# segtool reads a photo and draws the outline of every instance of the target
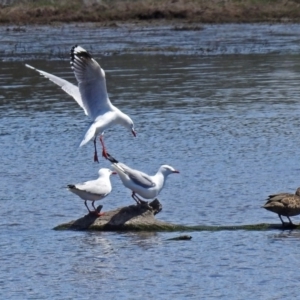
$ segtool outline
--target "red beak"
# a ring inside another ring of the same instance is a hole
[[[117,172],[113,171],[112,174],[113,175],[117,175]]]
[[[132,133],[134,136],[135,137],[136,137],[136,133],[132,128]]]

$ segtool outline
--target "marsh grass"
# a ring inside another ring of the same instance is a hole
[[[55,22],[90,22],[131,21],[145,21],[162,20],[173,21],[182,20],[190,22],[203,23],[254,22],[300,22],[300,0],[68,0],[34,0],[16,0],[10,5],[0,4],[0,23],[17,24],[47,24]]]

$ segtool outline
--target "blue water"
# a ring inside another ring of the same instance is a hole
[[[61,57],[47,56],[47,49],[41,50],[42,46],[53,42],[57,29],[48,28],[47,42],[38,41],[33,32],[43,32],[44,27],[20,32],[2,30],[2,40],[11,41],[19,35],[19,43],[36,38],[35,44],[22,53],[4,55],[1,63],[0,86],[0,161],[1,169],[0,192],[0,296],[4,299],[170,299],[273,299],[294,298],[298,297],[299,267],[299,231],[241,231],[193,232],[191,241],[166,241],[181,233],[128,233],[56,231],[51,229],[57,225],[83,216],[87,212],[83,202],[65,189],[65,185],[95,178],[100,167],[109,167],[108,162],[101,159],[100,164],[93,163],[93,147],[91,143],[79,149],[78,145],[89,121],[75,101],[50,82],[24,66],[25,62],[76,83],[68,62],[68,51],[76,37],[68,34],[73,30],[84,47],[91,49],[89,34],[81,36],[73,27],[62,29],[58,39],[65,40]],[[282,191],[294,192],[299,184],[299,170],[300,56],[293,52],[298,46],[297,25],[271,26],[274,39],[267,42],[271,50],[253,54],[247,53],[247,49],[257,49],[257,39],[246,46],[241,38],[243,31],[257,37],[258,27],[263,31],[266,25],[231,26],[232,32],[227,32],[244,51],[237,55],[217,53],[206,55],[196,53],[144,52],[139,50],[137,54],[126,51],[113,55],[99,54],[96,48],[101,46],[97,40],[93,41],[94,55],[106,72],[109,95],[113,103],[133,118],[138,135],[136,139],[123,128],[116,127],[106,131],[105,140],[109,152],[119,160],[133,167],[154,174],[161,164],[169,164],[180,170],[180,174],[171,175],[159,198],[164,208],[157,218],[179,224],[234,225],[265,223],[281,223],[277,216],[261,208],[268,194]],[[125,189],[118,178],[113,177],[113,192],[102,202],[104,211],[134,203],[129,190]],[[214,39],[220,32],[220,27],[207,26],[197,33],[200,37]],[[106,29],[113,33],[110,49],[121,48],[122,30]],[[157,30],[157,39],[169,40],[168,45],[173,46],[170,41],[174,30]],[[13,53],[13,43],[5,42],[3,48],[8,53]],[[139,35],[131,35],[132,44],[138,44]],[[290,40],[284,40],[282,32],[290,32]],[[175,34],[184,37],[187,33],[177,30]],[[293,217],[296,224],[300,217]]]

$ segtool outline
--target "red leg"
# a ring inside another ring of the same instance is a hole
[[[94,205],[95,200],[94,202],[93,200],[92,205],[94,209],[95,210],[90,213],[94,214],[98,216],[102,216],[106,214],[103,212],[98,212]],[[101,207],[102,209],[102,206]]]
[[[84,202],[87,209],[88,209],[89,213],[92,213],[87,205],[87,200],[84,201],[86,202]]]
[[[108,158],[106,150],[103,139],[103,134],[100,135],[100,140],[102,147],[102,156],[107,159]]]
[[[97,152],[96,145],[96,137],[94,140],[94,150],[95,148],[94,155],[94,162],[98,162],[99,163]]]
[[[105,214],[105,212],[101,212],[99,213],[96,211],[93,212],[93,213],[100,217],[100,216],[104,216]]]

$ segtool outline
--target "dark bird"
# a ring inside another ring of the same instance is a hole
[[[269,195],[267,201],[263,207],[264,208],[277,214],[278,214],[279,217],[284,227],[285,224],[281,216],[285,216],[289,219],[289,224],[295,226],[292,222],[290,218],[291,216],[295,216],[300,214],[300,188],[298,188],[295,194],[285,193],[284,193]]]

